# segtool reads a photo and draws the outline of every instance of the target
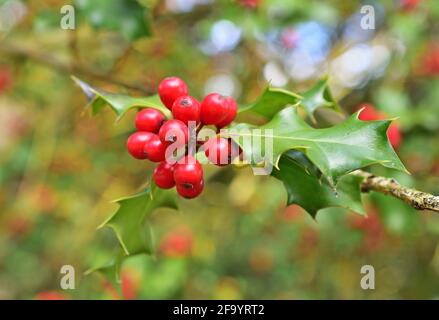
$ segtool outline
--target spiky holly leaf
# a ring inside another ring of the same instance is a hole
[[[110,227],[114,232],[123,250],[126,255],[132,255],[142,253],[150,253],[152,249],[151,245],[148,241],[145,230],[145,219],[156,209],[160,207],[166,207],[176,209],[175,195],[172,191],[160,189],[153,187],[144,192],[128,197],[123,198],[115,201],[119,204],[118,210],[98,228]]]
[[[250,112],[258,114],[268,119],[270,119],[277,113],[282,109],[289,105],[294,105],[298,103],[302,98],[301,96],[293,92],[282,89],[277,88],[267,87],[261,96],[255,102],[245,106],[239,108],[239,113]]]
[[[327,79],[323,79],[318,81],[315,85],[308,90],[306,92],[302,93],[303,99],[301,99],[300,104],[306,109],[309,116],[314,120],[314,113],[318,108],[323,107],[332,109],[338,112],[342,112],[340,107],[333,97],[328,85]]]
[[[237,125],[224,134],[232,137],[243,149],[247,159],[254,163],[258,163],[262,161],[269,161],[277,167],[280,158],[283,153],[292,149],[304,151],[308,158],[315,164],[328,180],[331,185],[335,185],[340,177],[357,169],[377,163],[390,168],[406,171],[403,165],[389,143],[387,135],[387,130],[391,122],[387,120],[373,121],[362,121],[358,119],[358,112],[340,124],[328,128],[316,129],[307,124],[298,114],[296,108],[288,107],[276,114],[270,122],[258,127],[253,127],[243,124]]]
[[[121,293],[121,286],[120,288],[121,280],[121,276],[120,276],[122,264],[125,257],[123,252],[119,252],[121,253],[116,254],[113,258],[105,263],[94,266],[83,273],[87,276],[91,274],[97,272],[101,274],[106,278],[119,294]]]
[[[290,105],[300,105],[304,107],[310,117],[314,120],[314,112],[319,108],[329,108],[341,113],[341,109],[340,107],[333,97],[328,85],[327,79],[322,79],[316,83],[313,87],[301,94],[297,94],[288,90],[277,88],[267,87],[261,96],[253,103],[239,108],[239,113],[252,112],[260,115],[267,119],[270,119],[282,109]]]
[[[81,80],[75,77],[72,77],[73,79],[83,91],[86,95],[88,99],[94,115],[98,113],[103,108],[108,105],[110,106],[117,116],[117,120],[121,119],[128,110],[135,108],[155,108],[162,112],[165,116],[170,117],[170,111],[162,104],[158,95],[154,95],[146,97],[133,97],[121,94],[109,93],[93,87]]]
[[[305,161],[298,157],[296,152],[290,151],[281,156],[278,165],[279,169],[274,169],[272,176],[282,181],[288,194],[287,205],[296,204],[302,207],[314,218],[319,210],[329,207],[341,207],[352,210],[358,213],[364,214],[361,198],[360,185],[363,178],[351,175],[345,175],[339,180],[336,192],[329,184],[326,179],[321,179],[319,172],[305,157]]]

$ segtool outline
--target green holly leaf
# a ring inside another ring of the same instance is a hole
[[[294,105],[298,103],[302,98],[301,96],[293,92],[278,88],[267,87],[262,95],[258,99],[257,101],[253,103],[240,108],[238,112],[241,113],[248,112],[252,112],[260,115],[265,118],[270,119],[277,113],[282,109],[289,105]]]
[[[351,175],[344,175],[339,181],[336,192],[326,179],[321,179],[318,169],[310,163],[302,153],[290,151],[280,157],[278,168],[272,172],[272,176],[282,181],[287,191],[287,205],[296,204],[302,207],[314,218],[319,210],[329,207],[340,207],[352,210],[360,214],[364,214],[361,198],[360,184],[363,178]],[[297,154],[301,155],[305,160],[298,158]]]
[[[151,28],[148,16],[148,9],[141,5],[135,0],[114,0],[110,1],[106,0],[75,0],[75,7],[77,11],[78,19],[87,21],[89,23],[97,30],[107,30],[117,32],[123,35],[129,41],[135,40],[139,38],[151,35]]]
[[[126,95],[110,93],[104,91],[93,87],[81,80],[75,77],[72,77],[75,82],[82,90],[86,95],[92,110],[94,116],[106,106],[109,105],[116,114],[119,121],[125,114],[125,113],[134,108],[155,108],[162,112],[166,117],[170,117],[171,115],[170,111],[162,104],[158,95],[154,95],[146,97],[133,97]]]
[[[303,98],[300,102],[301,106],[303,106],[313,121],[315,121],[314,117],[314,113],[316,109],[321,107],[328,108],[332,109],[338,112],[343,112],[338,104],[334,99],[328,85],[327,78],[319,81],[311,88],[302,94]]]
[[[115,201],[119,204],[118,210],[107,220],[99,227],[110,227],[114,232],[126,256],[142,253],[151,253],[152,249],[151,244],[147,236],[144,223],[147,217],[156,209],[160,207],[177,208],[175,200],[175,195],[172,191],[164,190],[153,187],[144,192],[128,197],[123,198]]]
[[[91,274],[97,272],[103,275],[120,294],[121,275],[120,277],[122,263],[126,256],[124,256],[123,252],[118,253],[120,254],[115,255],[112,259],[107,262],[93,267],[85,271],[84,274],[86,276]]]
[[[328,85],[327,79],[323,79],[319,81],[311,88],[300,95],[290,91],[278,88],[267,87],[263,93],[256,102],[250,104],[239,108],[239,113],[252,112],[260,115],[267,119],[270,119],[281,110],[286,107],[292,105],[299,105],[303,106],[313,121],[315,120],[313,115],[316,109],[321,108],[329,108],[341,113],[343,111],[333,97]]]
[[[241,124],[233,127],[223,134],[231,137],[243,148],[246,158],[252,163],[258,163],[269,160],[277,169],[280,157],[286,151],[295,149],[304,152],[307,156],[319,169],[328,180],[330,184],[334,186],[340,177],[355,170],[374,164],[380,164],[386,167],[404,171],[406,170],[391,146],[387,136],[387,130],[391,122],[390,120],[370,121],[362,121],[358,119],[358,112],[353,115],[343,122],[332,127],[320,129],[315,129],[308,124],[299,116],[296,108],[288,107],[276,114],[270,122],[258,127]],[[272,147],[272,154],[267,153]],[[251,145],[247,141],[252,141]],[[240,130],[244,128],[249,130]]]

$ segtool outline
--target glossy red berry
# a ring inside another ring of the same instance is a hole
[[[228,101],[228,97],[221,95],[217,93],[213,93],[206,96],[203,100],[201,104],[200,115],[200,119],[203,124],[210,125],[214,125],[224,120],[228,114],[229,108]]]
[[[228,97],[227,100],[228,109],[226,117],[223,120],[216,124],[217,127],[220,128],[226,127],[228,125],[235,119],[237,113],[238,107],[235,101],[232,97]]]
[[[149,132],[145,132],[139,131],[141,132],[136,132],[131,135],[130,136],[127,141],[127,147],[128,151],[134,158],[139,159],[146,159],[147,157],[146,153],[144,152],[144,148],[147,142],[149,142],[154,135],[155,134],[153,134]]]
[[[205,154],[209,161],[214,164],[219,166],[223,166],[231,163],[239,154],[239,146],[231,140],[219,137],[215,137],[208,140],[205,145]]]
[[[174,175],[174,179],[177,185],[185,184],[188,185],[194,185],[194,186],[199,184],[203,177],[203,173],[201,165],[198,161],[191,156],[186,156],[175,164]]]
[[[138,131],[145,131],[155,133],[157,133],[165,119],[164,115],[159,111],[155,109],[151,108],[145,108],[137,113],[135,121],[135,125]]]
[[[169,77],[162,80],[159,86],[158,91],[161,100],[166,107],[170,110],[172,110],[172,106],[176,99],[182,96],[186,96],[188,94],[188,90],[187,86],[184,81],[177,77]]]
[[[194,184],[188,184],[184,183],[180,184],[177,184],[176,188],[179,195],[187,199],[191,199],[196,197],[200,195],[202,193],[204,186],[204,182],[205,181],[201,180],[198,184],[192,185]]]
[[[198,123],[200,120],[200,104],[195,98],[188,96],[182,96],[177,98],[174,103],[172,107],[172,113],[175,119],[180,120],[186,124],[190,121],[194,121]]]
[[[157,135],[153,134],[153,135],[149,141],[145,144],[144,151],[150,161],[156,162],[160,162],[165,160],[165,154],[167,146],[167,144],[162,143]]]
[[[188,129],[186,125],[180,120],[172,119],[164,122],[159,131],[159,136],[160,140],[164,143],[170,143],[178,141],[181,141],[181,145],[187,144],[188,140]]]
[[[155,169],[153,175],[154,182],[155,182],[157,186],[163,189],[169,189],[175,186],[174,176],[174,165],[170,164],[165,161],[162,161]]]

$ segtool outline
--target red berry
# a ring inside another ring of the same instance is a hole
[[[177,185],[184,184],[198,185],[203,177],[203,173],[201,165],[198,161],[191,156],[186,156],[175,164],[174,175],[174,179]]]
[[[259,5],[260,0],[240,0],[241,5],[250,9],[254,9],[258,7]]]
[[[392,123],[389,127],[387,134],[390,142],[393,147],[393,148],[397,149],[401,142],[401,135],[398,124],[394,122],[392,122]]]
[[[135,121],[135,125],[138,131],[145,131],[155,133],[157,133],[165,119],[164,115],[159,111],[155,109],[151,108],[147,108],[138,112]]]
[[[165,154],[167,146],[167,144],[162,143],[157,135],[153,134],[153,137],[146,143],[144,147],[144,151],[147,156],[148,159],[154,162],[160,162],[165,160]]]
[[[194,121],[198,123],[200,120],[200,104],[195,98],[188,96],[182,96],[177,98],[174,103],[172,107],[172,111],[174,118],[183,121],[186,125],[190,121]]]
[[[173,102],[178,98],[182,96],[186,96],[188,94],[188,90],[187,86],[184,81],[177,77],[169,77],[162,80],[159,86],[158,90],[160,98],[164,105],[170,110],[172,110]]]
[[[216,125],[218,128],[222,128],[230,124],[235,118],[237,113],[238,107],[235,101],[232,97],[228,97],[227,99],[227,103],[228,107],[227,115],[223,120],[216,124]]]
[[[121,288],[124,301],[125,300],[132,300],[136,299],[139,290],[140,284],[140,283],[134,273],[128,269],[126,269],[122,272],[121,277]]]
[[[169,189],[175,186],[174,175],[174,165],[168,163],[164,161],[163,161],[156,167],[153,174],[153,178],[157,186],[163,189]]]
[[[205,145],[206,149],[205,150],[205,154],[209,161],[214,164],[219,166],[223,166],[231,163],[239,154],[239,147],[235,143],[230,140],[218,137],[216,137],[208,140]]]
[[[401,9],[406,12],[414,10],[419,4],[420,0],[401,0]]]
[[[131,135],[130,136],[127,141],[127,147],[128,151],[134,158],[139,159],[145,159],[148,157],[147,156],[144,151],[144,148],[147,142],[149,142],[154,135],[153,133],[147,132],[139,131],[141,132],[136,132]]]
[[[203,190],[204,186],[204,181],[200,180],[198,184],[191,184],[187,183],[177,184],[176,188],[178,193],[183,197],[189,199],[195,198],[199,195],[200,195]]]
[[[375,107],[369,104],[365,103],[360,105],[359,109],[363,109],[360,113],[358,117],[360,120],[364,121],[368,121],[377,120],[380,118],[380,114],[375,108]]]
[[[363,121],[370,121],[384,119],[388,117],[383,113],[375,109],[372,105],[368,104],[363,104],[359,107],[365,107],[359,115],[359,119]],[[392,146],[396,149],[400,145],[401,141],[401,135],[399,127],[397,123],[394,122],[389,126],[387,134],[390,142]]]
[[[55,291],[44,291],[37,293],[37,294],[35,298],[37,300],[68,300],[69,298],[68,296],[62,293]]]
[[[177,140],[181,140],[181,145],[187,144],[188,140],[188,128],[183,122],[179,120],[173,119],[174,120],[169,120],[163,123],[163,124],[159,131],[159,138],[163,143],[176,142]]]
[[[167,233],[162,239],[160,243],[160,250],[164,255],[169,256],[177,257],[178,256],[186,256],[190,254],[192,248],[193,242],[193,238],[191,229],[185,228],[180,228]]]
[[[221,95],[216,93],[213,93],[206,96],[203,100],[201,104],[200,115],[201,121],[203,124],[210,125],[219,123],[227,117],[229,109],[227,97]]]
[[[12,82],[12,76],[9,70],[5,68],[1,68],[0,71],[0,93],[2,93],[2,92],[10,87]]]

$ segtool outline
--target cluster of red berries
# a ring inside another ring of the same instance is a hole
[[[366,103],[359,105],[359,109],[363,109],[359,115],[359,119],[363,121],[368,121],[379,120],[388,118],[386,114],[376,109],[373,105]],[[393,148],[397,149],[401,143],[402,137],[399,126],[396,122],[392,122],[387,132],[388,137],[391,144]]]
[[[216,136],[204,142],[200,142],[193,138],[193,133],[187,128],[194,128],[198,131],[203,125],[212,125],[220,129],[230,124],[235,118],[237,111],[237,105],[233,98],[214,93],[207,95],[200,104],[195,98],[188,95],[188,88],[184,81],[176,77],[170,77],[164,79],[160,84],[158,90],[161,101],[168,109],[172,111],[173,119],[166,119],[162,112],[152,108],[145,108],[138,112],[135,121],[137,131],[128,138],[127,145],[128,152],[136,159],[145,159],[159,163],[153,174],[154,183],[159,187],[165,189],[176,187],[177,191],[182,197],[189,198],[197,197],[202,191],[204,186],[203,172],[200,162],[193,157],[197,148],[203,146],[206,156],[211,163],[218,165],[229,164],[239,153],[239,148],[231,140]],[[167,161],[178,150],[182,151],[183,156],[177,162]],[[196,148],[190,147],[192,141]]]

